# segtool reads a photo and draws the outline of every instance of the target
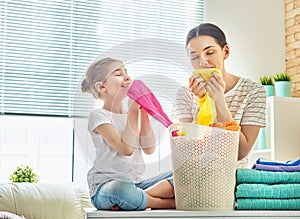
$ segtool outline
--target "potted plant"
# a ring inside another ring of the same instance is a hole
[[[260,83],[265,87],[266,91],[267,97],[272,96],[274,96],[274,85],[272,76],[264,76],[260,78]]]
[[[26,166],[20,165],[22,166],[17,166],[17,168],[11,174],[9,179],[13,182],[25,182],[34,183],[38,182],[38,178],[37,174],[33,172],[33,168],[27,165],[28,166]]]
[[[292,80],[290,75],[289,75],[284,71],[273,76],[275,86],[275,90],[276,96],[280,96],[289,97],[291,96],[292,86]]]

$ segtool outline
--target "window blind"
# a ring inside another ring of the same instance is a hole
[[[88,95],[80,93],[80,83],[89,64],[97,57],[107,55],[125,59],[127,67],[132,78],[146,78],[162,99],[162,104],[166,101],[171,85],[187,79],[186,71],[176,60],[176,56],[180,57],[184,54],[176,54],[176,46],[183,45],[187,31],[202,21],[204,4],[202,0],[188,1],[138,1],[130,0],[126,1],[72,0],[51,0],[47,1],[37,0],[0,0],[0,83],[1,87],[0,108],[1,114],[44,115],[73,117],[74,116],[86,116],[93,102]]]

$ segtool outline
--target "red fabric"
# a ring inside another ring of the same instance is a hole
[[[162,123],[165,127],[168,127],[173,123],[164,112],[159,102],[156,98],[155,96],[149,88],[140,80],[134,80],[128,91],[127,95],[137,103],[150,115],[155,119]]]

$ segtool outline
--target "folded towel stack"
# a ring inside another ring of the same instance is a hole
[[[241,168],[237,169],[237,178],[236,183],[237,183],[235,196],[237,204],[236,209],[241,210],[300,210],[300,159],[293,162],[286,162],[286,163],[262,161],[258,159],[252,169],[247,169]]]

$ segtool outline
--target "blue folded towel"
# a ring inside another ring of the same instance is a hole
[[[271,184],[275,184],[288,183],[286,184],[293,183],[300,183],[300,172],[272,172],[268,171],[258,170],[243,168],[239,168],[237,169],[237,173],[236,180],[237,184],[248,183],[254,183]]]
[[[235,201],[237,201],[237,205],[236,209],[241,210],[300,210],[300,200],[299,198],[295,199],[256,199],[244,198],[240,198]]]
[[[286,162],[282,162],[270,161],[264,161],[260,158],[258,158],[256,162],[257,164],[272,165],[288,166],[295,166],[300,165],[300,159],[298,159],[294,161],[290,161],[290,160]]]
[[[277,172],[293,172],[300,171],[300,165],[291,166],[281,165],[271,165],[259,164],[257,163],[252,166],[252,169],[261,170]]]
[[[289,198],[300,198],[300,184],[276,184],[272,185],[264,184],[246,184],[245,183],[237,185],[236,190],[236,195],[235,193],[236,198],[274,198],[278,199]]]

